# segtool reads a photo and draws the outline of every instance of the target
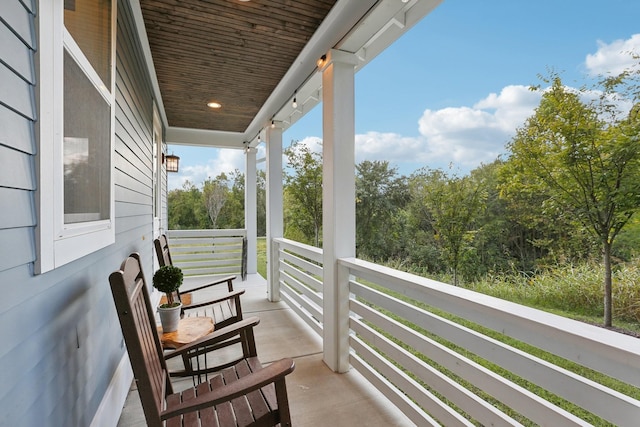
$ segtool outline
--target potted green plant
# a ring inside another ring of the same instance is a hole
[[[182,304],[174,299],[174,295],[181,285],[183,281],[183,274],[180,268],[171,265],[167,265],[159,268],[155,273],[153,277],[153,286],[160,291],[165,293],[167,302],[158,307],[163,333],[175,331],[178,329],[178,324],[180,317],[181,308]]]

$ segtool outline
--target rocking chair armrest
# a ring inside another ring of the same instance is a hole
[[[226,341],[230,338],[240,335],[244,331],[252,328],[259,324],[260,320],[258,317],[252,316],[215,331],[201,338],[179,348],[164,356],[165,360],[178,356],[180,356],[193,350],[209,346]]]
[[[207,288],[213,286],[227,283],[230,292],[233,291],[233,286],[232,281],[236,279],[237,275],[231,275],[229,276],[223,277],[211,282],[198,286],[194,288],[187,289],[183,292],[192,292]]]
[[[234,298],[239,298],[239,296],[245,293],[244,289],[240,290],[237,290],[218,297],[214,299],[204,302],[196,303],[188,305],[183,305],[183,310],[194,309],[213,304],[228,300]]]
[[[272,363],[266,367],[254,372],[231,383],[215,389],[207,393],[202,394],[191,400],[179,404],[161,413],[161,419],[165,420],[179,415],[195,411],[229,401],[236,398],[275,382],[284,381],[284,377],[293,371],[295,367],[293,360],[289,358],[285,358]]]

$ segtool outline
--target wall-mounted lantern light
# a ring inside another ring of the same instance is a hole
[[[178,172],[179,168],[179,157],[175,155],[171,154],[165,156],[166,166],[167,173],[168,172]]]

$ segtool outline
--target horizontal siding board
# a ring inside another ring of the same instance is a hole
[[[0,314],[15,307],[19,307],[22,302],[31,298],[31,296],[41,291],[39,287],[31,286],[33,283],[33,270],[29,264],[21,264],[16,267],[0,272],[0,293],[3,296],[0,300]],[[0,348],[0,357],[3,353],[3,350],[8,346],[5,345]],[[28,284],[28,286],[16,286],[15,283]]]
[[[2,167],[0,167],[0,187],[4,187],[31,190],[35,190],[35,179],[33,171],[34,167],[34,161],[33,156],[9,148],[4,146],[0,146],[0,157],[2,160]]]
[[[0,272],[17,266],[35,261],[35,242],[33,236],[33,228],[25,227],[20,228],[0,229],[0,239],[3,243],[0,247]]]
[[[122,140],[129,145],[130,149],[139,153],[144,156],[146,163],[151,159],[151,150],[149,142],[151,141],[151,133],[141,127],[135,117],[132,117],[132,111],[129,105],[125,101],[121,100],[121,93],[119,87],[118,92],[118,99],[119,99],[116,110],[117,123],[123,128],[126,133],[120,133]]]
[[[153,99],[153,91],[148,79],[148,73],[147,64],[144,56],[140,53],[142,50],[140,43],[137,38],[137,30],[134,25],[133,21],[123,20],[118,20],[119,41],[121,41],[124,48],[118,50],[118,57],[119,65],[117,69],[120,77],[124,80],[124,76],[127,76],[129,82],[136,82],[136,97],[139,101],[138,106],[141,116],[145,118],[141,123],[148,128],[150,133],[152,128],[152,116],[153,108],[151,100]],[[148,83],[143,86],[138,83],[145,82]],[[132,87],[131,83],[127,87]]]
[[[12,304],[0,314],[0,333],[4,344],[0,352],[0,362],[3,367],[3,380],[0,384],[0,405],[3,409],[0,425],[4,425],[2,419],[11,420],[7,425],[89,425],[123,350],[120,346],[121,336],[108,286],[103,286],[109,273],[117,268],[122,258],[121,252],[109,249],[91,255],[84,260],[44,275],[32,276],[28,288],[28,297],[19,304]],[[38,417],[41,422],[31,422]]]
[[[119,44],[122,48],[117,51],[117,76],[118,80],[117,95],[117,108],[116,113],[121,126],[126,129],[129,139],[122,137],[123,141],[134,151],[133,143],[138,147],[137,151],[141,152],[144,156],[144,165],[150,165],[152,157],[151,149],[152,131],[153,98],[150,84],[141,85],[140,82],[148,82],[146,75],[146,68],[141,60],[141,56],[134,53],[141,50],[136,39],[137,33],[131,21],[118,20]]]
[[[138,193],[143,194],[150,194],[151,190],[150,181],[141,181],[133,177],[127,173],[121,173],[119,179],[119,185]]]
[[[144,160],[148,157],[140,153],[140,148],[138,144],[122,125],[120,121],[119,110],[116,113],[116,132],[118,132],[118,136],[116,139],[115,146],[116,152],[123,158],[121,159],[116,159],[116,167],[122,170],[127,171],[131,174],[134,173],[128,170],[134,169],[142,174],[142,175],[150,177],[152,172],[149,160]],[[124,163],[118,162],[124,159]]]
[[[36,221],[34,195],[36,171],[34,133],[35,101],[27,67],[31,54],[27,42],[16,43],[17,35],[31,41],[34,18],[29,12],[35,4],[30,0],[0,0],[0,43],[9,42],[0,48],[0,229],[0,276],[0,335],[4,342],[0,349],[1,378],[0,385],[0,425],[15,426],[50,425],[90,425],[109,386],[109,382],[125,350],[107,279],[130,252],[141,252],[145,269],[150,275],[153,262],[153,224],[151,164],[152,92],[138,43],[118,36],[117,47],[119,58],[126,58],[118,63],[116,112],[123,125],[116,126],[114,165],[116,243],[44,274],[34,275],[33,263],[36,258],[34,226]],[[133,26],[129,3],[123,1],[119,7],[118,25],[130,31]],[[24,52],[14,52],[21,44]]]
[[[142,166],[143,162],[139,158],[135,156],[135,152],[130,151],[127,147],[123,147],[123,150],[118,151],[116,156],[114,156],[114,165],[117,171],[141,183],[150,189],[152,180],[151,175],[151,170],[147,168],[141,169],[136,166]]]
[[[30,227],[36,225],[36,214],[34,204],[33,192],[19,189],[5,188],[0,187],[0,228],[4,229],[9,228]],[[11,242],[4,242],[5,245]]]
[[[20,1],[25,8],[32,14],[35,15],[36,11],[36,7],[35,4],[36,0],[20,0]]]
[[[152,208],[150,205],[146,204],[130,203],[121,201],[117,201],[115,205],[115,214],[117,218],[129,217],[131,216],[152,215]]]
[[[0,18],[26,45],[35,50],[35,34],[32,27],[32,22],[33,16],[27,8],[18,0],[2,0],[0,10]]]
[[[148,101],[152,98],[148,97],[144,101],[140,98],[140,94],[132,91],[131,86],[133,83],[125,71],[120,70],[118,75],[121,79],[122,84],[118,86],[119,94],[119,105],[125,113],[140,138],[144,138],[149,139],[152,131],[149,123],[152,117],[152,104]]]
[[[35,84],[35,74],[32,60],[33,51],[29,49],[25,49],[24,43],[8,28],[4,22],[0,22],[0,39],[3,43],[0,43],[0,60],[26,81],[31,84]]]
[[[0,90],[0,102],[17,112],[30,119],[35,120],[34,98],[33,97],[32,86],[26,82],[4,64],[0,64]]]
[[[116,182],[115,190],[115,194],[118,201],[132,203],[144,204],[150,206],[152,205],[152,194],[143,194],[135,192],[128,188],[119,185],[119,182]]]
[[[4,145],[29,154],[35,154],[35,137],[34,122],[20,115],[0,104],[0,145]]]
[[[152,232],[152,223],[149,219],[152,217],[148,216],[136,216],[134,217],[126,217],[120,218],[116,226],[116,231],[120,233],[126,232],[130,232],[135,234],[139,237],[144,236]],[[152,240],[148,240],[150,247],[153,242]],[[140,232],[136,230],[143,230],[143,233],[138,233]]]

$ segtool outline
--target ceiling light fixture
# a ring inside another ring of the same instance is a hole
[[[325,63],[326,59],[326,55],[322,55],[318,60],[317,62],[317,66],[320,68]]]
[[[214,101],[207,103],[207,106],[213,109],[218,109],[222,107],[223,106],[219,103]]]
[[[294,95],[292,103],[292,106],[294,109],[297,108],[298,104],[297,105],[297,100],[296,95],[297,91],[294,91]]]
[[[271,128],[275,128],[275,122],[273,119],[271,122]]]

